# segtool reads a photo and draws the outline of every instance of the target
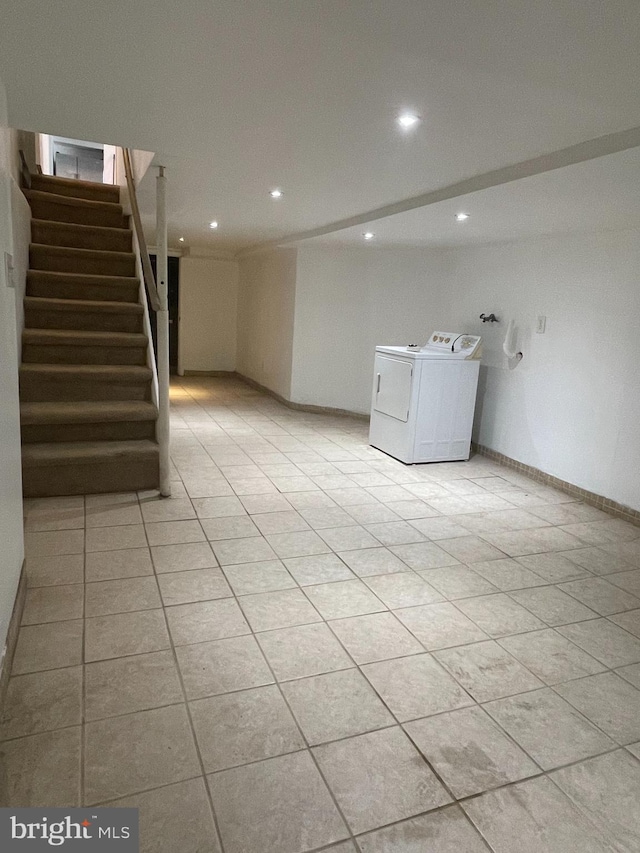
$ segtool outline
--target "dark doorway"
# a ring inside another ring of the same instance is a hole
[[[175,375],[178,370],[178,346],[179,324],[179,257],[168,256],[168,299],[169,321],[169,350],[170,372]],[[157,329],[155,312],[151,311],[150,317],[153,342],[157,360]],[[156,255],[150,255],[154,275],[156,275]]]

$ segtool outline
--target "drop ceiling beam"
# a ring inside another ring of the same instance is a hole
[[[599,137],[524,161],[494,170],[434,190],[308,230],[291,234],[284,237],[255,244],[237,252],[234,256],[238,259],[273,248],[326,235],[357,226],[363,225],[405,212],[540,174],[640,146],[640,127],[633,128]]]

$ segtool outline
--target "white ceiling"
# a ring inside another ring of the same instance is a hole
[[[170,240],[183,234],[189,243],[234,250],[304,232],[584,141],[640,126],[640,4],[635,0],[371,0],[139,0],[55,0],[4,0],[0,36],[0,78],[6,83],[11,123],[17,127],[157,151],[156,160],[168,167]],[[424,121],[412,133],[400,133],[393,119],[403,107],[419,111]],[[494,211],[497,226],[481,239],[499,239],[505,230],[504,211],[496,209],[503,186],[486,208]],[[153,178],[149,175],[142,185],[142,208],[153,209]],[[274,186],[282,187],[286,196],[274,202],[267,193]],[[403,226],[387,222],[395,238],[402,238]],[[212,233],[206,224],[215,217],[221,226]],[[534,202],[544,208],[547,198],[542,191]],[[477,218],[463,234],[472,240]],[[562,181],[558,170],[548,175],[552,182]],[[581,187],[568,179],[565,192]],[[413,233],[428,230],[414,222]]]
[[[578,231],[620,230],[640,227],[640,146],[629,150],[530,177],[369,222],[364,225],[343,229],[317,238],[301,241],[299,245],[361,246],[370,247],[434,246],[451,247],[513,240]],[[453,217],[460,212],[469,213],[469,219],[459,223]],[[362,238],[366,231],[374,232],[374,239],[368,242]]]

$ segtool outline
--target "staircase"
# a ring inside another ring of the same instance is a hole
[[[130,227],[119,203],[119,187],[38,175],[34,175],[30,189],[24,191],[32,211],[30,259],[27,281],[20,386],[22,437],[23,485],[25,497],[35,497],[140,490],[159,486],[159,451],[155,436],[156,407],[151,401],[152,370],[147,366],[148,339],[143,330],[143,316]]]

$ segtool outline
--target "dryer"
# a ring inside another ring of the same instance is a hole
[[[463,460],[469,459],[481,350],[481,337],[462,333],[434,332],[425,347],[376,346],[369,440],[371,445],[407,464]]]

